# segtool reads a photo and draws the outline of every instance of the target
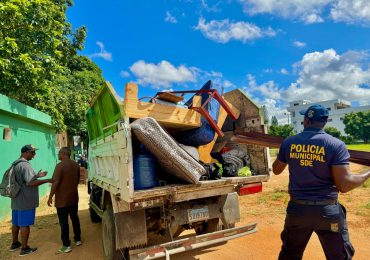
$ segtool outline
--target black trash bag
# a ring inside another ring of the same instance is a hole
[[[222,164],[223,168],[222,178],[223,177],[237,177],[238,175],[239,170],[245,166],[251,167],[250,166],[250,159],[248,155],[246,152],[240,149],[234,149],[222,154],[218,153],[213,153],[211,154],[212,158],[216,159],[220,163]]]
[[[201,179],[199,180],[214,180],[221,179],[222,175],[222,173],[221,175],[222,169],[215,163],[210,163],[208,164],[203,164],[203,166],[206,170],[206,174],[202,175]]]

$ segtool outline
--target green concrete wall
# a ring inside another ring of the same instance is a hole
[[[0,94],[0,149],[1,153],[0,160],[0,173],[1,179],[3,174],[13,161],[19,158],[21,147],[26,144],[32,144],[41,150],[36,151],[36,156],[30,162],[37,173],[40,169],[49,171],[45,178],[51,177],[57,161],[55,131],[52,126],[50,116],[37,110],[16,101]],[[10,199],[0,196],[0,220],[5,218],[10,215],[11,211],[10,206]],[[49,183],[39,186],[40,198],[48,193],[50,189]],[[10,135],[10,140],[4,140],[4,129],[9,129]]]

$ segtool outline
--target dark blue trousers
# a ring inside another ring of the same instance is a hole
[[[287,209],[287,214],[284,229],[281,234],[281,238],[283,243],[281,251],[279,255],[279,260],[289,260],[302,259],[305,248],[313,232],[315,232],[318,236],[324,251],[326,258],[330,260],[351,259],[355,251],[350,241],[346,219],[346,210],[341,204],[331,205],[299,205],[292,202],[289,202]]]

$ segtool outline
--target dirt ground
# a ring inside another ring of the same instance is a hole
[[[204,260],[227,259],[231,260],[248,259],[277,259],[278,254],[281,246],[280,235],[283,226],[285,214],[285,208],[288,201],[287,186],[289,173],[285,172],[278,176],[272,176],[269,182],[264,183],[262,193],[240,197],[241,219],[240,225],[256,222],[258,223],[258,232],[248,236],[229,241],[228,243],[213,247],[188,252],[171,256],[171,259],[180,260],[198,259]],[[83,246],[74,247],[71,253],[61,255],[54,254],[60,246],[59,227],[55,209],[47,207],[45,198],[40,201],[40,207],[37,211],[36,223],[31,230],[30,245],[39,248],[35,254],[27,256],[27,259],[43,260],[62,259],[66,260],[79,259],[103,259],[103,253],[101,237],[101,224],[94,224],[90,221],[88,209],[88,197],[85,185],[80,185],[80,194],[79,214],[81,222]],[[347,217],[351,239],[356,251],[354,259],[370,259],[370,182],[368,181],[364,186],[348,193],[340,195],[340,202],[346,206],[348,213]],[[7,251],[11,241],[10,220],[0,222],[0,259],[17,259],[19,251],[11,253]],[[307,246],[303,259],[325,259],[320,243],[315,233]],[[358,165],[351,164],[352,172],[361,172],[367,169]]]

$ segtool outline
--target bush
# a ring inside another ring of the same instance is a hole
[[[330,126],[328,128],[327,126],[324,130],[326,133],[334,137],[339,138],[341,137],[341,133],[337,128]]]
[[[343,141],[343,142],[347,144],[351,144],[355,143],[355,139],[351,136],[340,136],[340,137],[339,139]]]

